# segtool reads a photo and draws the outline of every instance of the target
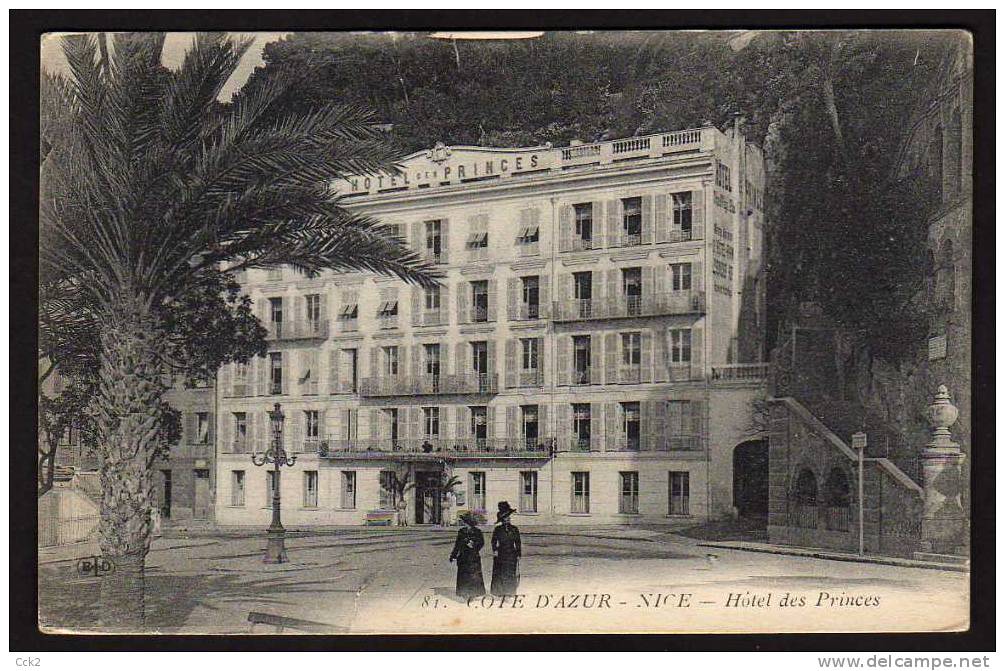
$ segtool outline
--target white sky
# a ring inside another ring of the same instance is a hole
[[[262,53],[266,44],[277,40],[288,34],[283,32],[257,32],[255,33],[234,33],[234,35],[249,35],[255,38],[253,43],[245,55],[232,76],[222,90],[219,97],[220,101],[229,101],[232,96],[247,80],[256,67],[263,65]],[[50,33],[42,36],[40,48],[42,67],[51,72],[67,73],[68,66],[63,53],[59,38],[60,33]],[[181,63],[185,53],[189,47],[195,34],[190,32],[168,33],[165,42],[162,63],[169,68],[177,68]]]

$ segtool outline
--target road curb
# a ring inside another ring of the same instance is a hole
[[[813,549],[756,543],[738,542],[699,542],[698,547],[726,549],[772,554],[785,555],[837,561],[867,563],[913,568],[918,568],[951,571],[965,573],[969,573],[969,564],[953,564],[884,556],[868,555],[863,556]]]

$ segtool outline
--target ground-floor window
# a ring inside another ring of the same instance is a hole
[[[572,472],[571,513],[581,513],[585,514],[590,512],[590,476],[589,472]]]
[[[669,494],[668,511],[669,515],[689,515],[689,472],[669,471],[668,494]]]
[[[304,499],[303,503],[304,507],[308,507],[312,508],[318,506],[318,471],[304,471]]]
[[[483,472],[471,472],[469,475],[469,487],[471,494],[469,508],[472,510],[486,510],[486,474]]]
[[[341,471],[341,508],[346,509],[355,509],[356,505],[356,471]]]
[[[231,472],[231,506],[245,506],[245,470],[235,470]]]
[[[396,503],[394,493],[394,471],[381,471],[379,475],[380,492],[379,495],[379,507],[382,509],[393,509]]]
[[[535,471],[522,471],[520,474],[521,486],[519,504],[519,511],[522,513],[536,513],[538,510],[538,473]]]
[[[637,514],[639,511],[639,472],[631,471],[633,472],[620,472],[620,482],[619,513],[626,514]]]

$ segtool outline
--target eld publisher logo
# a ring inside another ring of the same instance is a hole
[[[82,577],[89,577],[87,576],[99,577],[113,573],[115,569],[114,563],[107,558],[94,556],[85,558],[78,561],[77,566],[78,575]]]

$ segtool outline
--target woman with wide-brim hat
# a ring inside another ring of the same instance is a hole
[[[493,565],[491,584],[491,594],[499,596],[516,594],[519,586],[519,562],[522,552],[520,534],[518,528],[510,523],[511,515],[516,512],[506,500],[498,503],[497,524],[492,537]]]
[[[465,598],[485,595],[485,587],[481,564],[480,550],[484,545],[484,538],[482,532],[478,528],[478,519],[469,511],[464,511],[459,517],[464,526],[458,532],[454,547],[449,560],[457,560],[456,594],[460,597]]]

